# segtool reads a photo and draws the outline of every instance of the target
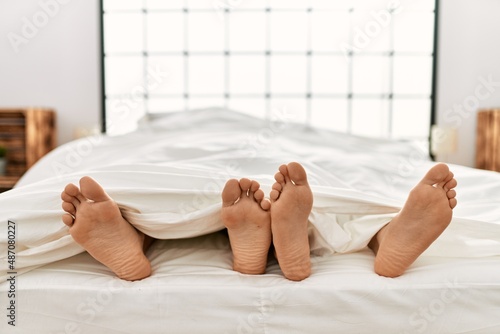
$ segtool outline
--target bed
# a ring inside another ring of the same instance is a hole
[[[70,142],[54,150],[28,171],[13,190],[0,194],[1,258],[0,304],[4,314],[0,323],[0,333],[496,333],[500,332],[500,178],[498,173],[451,165],[459,184],[457,190],[459,203],[450,226],[428,250],[400,278],[379,277],[373,270],[374,254],[365,246],[372,234],[402,207],[408,192],[434,162],[430,161],[425,147],[418,143],[365,138],[316,129],[287,122],[286,113],[276,113],[265,121],[229,110],[214,108],[144,117],[136,131],[122,136],[93,136]],[[284,279],[276,260],[270,260],[265,274],[256,277],[231,271],[232,257],[227,236],[219,219],[220,192],[227,178],[251,177],[259,181],[267,194],[271,188],[274,174],[280,164],[298,160],[306,168],[315,198],[310,224],[312,275],[301,283]],[[134,282],[120,280],[73,241],[61,220],[60,193],[66,183],[77,182],[82,175],[90,175],[100,182],[126,213],[135,227],[162,240],[156,241],[147,253],[154,269],[151,277]],[[9,240],[15,240],[15,262],[9,264]],[[15,327],[8,323],[12,300],[15,304]],[[9,227],[15,223],[15,237],[9,237]]]

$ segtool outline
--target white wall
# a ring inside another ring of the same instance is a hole
[[[477,108],[500,107],[500,22],[499,18],[500,10],[500,0],[441,0],[439,33],[437,105],[438,115],[437,121],[439,126],[449,126],[458,128],[458,147],[457,152],[445,156],[438,156],[439,160],[470,166],[475,166],[476,116]],[[490,77],[497,86],[487,87],[479,77],[488,82]]]
[[[26,0],[18,1],[0,0],[0,108],[19,106],[42,106],[55,108],[58,114],[58,140],[60,144],[72,140],[74,129],[79,126],[89,127],[100,124],[99,19],[99,0]],[[29,29],[25,19],[41,25],[36,34]],[[18,38],[10,33],[16,34],[21,38],[28,37],[20,43],[11,43],[9,39]],[[50,5],[43,9],[43,3]]]
[[[90,127],[100,123],[99,24],[99,5],[97,0],[28,0],[16,1],[0,0],[0,97],[0,107],[35,105],[54,107],[58,110],[59,130],[59,144],[72,140],[74,128],[78,126]],[[438,124],[442,126],[457,126],[459,145],[458,152],[437,159],[470,166],[474,166],[475,142],[475,109],[469,112],[467,105],[463,107],[463,112],[454,111],[453,105],[473,104],[477,86],[481,85],[479,77],[486,79],[491,76],[494,82],[500,82],[500,21],[497,16],[500,11],[500,0],[441,0],[440,21],[438,86],[437,94]],[[11,31],[22,36],[23,16],[33,22],[33,16],[42,10],[40,3],[54,3],[55,1],[68,3],[59,6],[59,10],[38,33],[25,44],[19,45],[19,53],[15,52],[7,36]],[[479,99],[479,107],[500,107],[500,86],[496,86],[488,98]],[[487,90],[480,88],[481,98]]]

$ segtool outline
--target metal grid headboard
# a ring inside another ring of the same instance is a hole
[[[103,109],[108,131],[113,132],[125,121],[131,123],[144,113],[174,111],[213,106],[221,106],[268,118],[274,108],[286,109],[296,121],[349,133],[378,137],[411,138],[427,139],[433,115],[435,25],[437,2],[424,0],[393,1],[261,0],[168,0],[103,0]]]

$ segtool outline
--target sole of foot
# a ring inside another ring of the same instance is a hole
[[[313,196],[307,180],[307,175],[305,169],[298,163],[292,162],[287,165],[280,165],[279,172],[275,174],[275,182],[270,193],[271,203],[271,227],[273,238],[273,242],[277,259],[284,276],[290,280],[299,281],[308,277],[311,273],[310,250],[308,236],[308,218],[312,208],[313,200]]]
[[[91,178],[86,176],[80,180],[80,188],[73,184],[68,184],[61,195],[63,210],[67,213],[62,216],[63,221],[69,228],[69,232],[75,241],[83,247],[94,258],[109,268],[120,278],[131,281],[143,279],[151,274],[151,267],[149,261],[144,254],[144,250],[152,239],[139,232],[128,222],[124,219],[117,205],[97,182]]]
[[[235,179],[228,180],[222,192],[222,202],[221,219],[227,229],[233,254],[233,269],[241,273],[248,274],[262,274],[266,272],[268,254],[271,242],[271,236],[270,203],[266,200],[258,182],[244,178],[239,181]]]
[[[457,184],[453,174],[445,164],[438,164],[431,168],[419,183],[412,189],[404,206],[400,213],[378,232],[369,245],[376,253],[374,269],[377,274],[388,277],[396,277],[402,275],[405,271],[439,236],[447,227],[451,221],[453,208],[457,205],[455,188]]]

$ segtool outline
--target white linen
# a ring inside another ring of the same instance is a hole
[[[286,124],[282,120],[264,121],[233,112],[215,109],[195,112],[173,114],[143,125],[137,132],[125,136],[84,138],[58,148],[30,170],[14,190],[0,194],[1,226],[5,232],[8,219],[15,221],[18,227],[16,268],[20,272],[75,255],[83,251],[73,240],[60,220],[61,214],[59,194],[67,182],[76,182],[82,175],[90,175],[99,181],[113,198],[120,204],[132,225],[154,237],[164,239],[186,238],[210,233],[223,228],[219,217],[220,193],[225,181],[232,177],[249,177],[258,180],[268,194],[273,181],[272,176],[281,163],[298,160],[306,167],[314,194],[314,205],[310,220],[312,251],[317,254],[353,252],[364,248],[370,239],[401,207],[409,190],[433,163],[426,159],[416,160],[414,156],[422,156],[422,150],[414,144],[361,138],[324,131],[313,131],[305,126]],[[464,192],[459,197],[460,204],[450,227],[428,251],[427,255],[470,257],[500,255],[500,209],[499,202],[500,177],[496,174],[454,166],[459,182],[465,182]],[[6,276],[6,237],[1,242],[2,281]],[[401,159],[406,157],[408,162],[401,168]]]
[[[6,316],[0,323],[0,333],[398,333],[500,333],[500,258],[499,254],[500,182],[499,174],[451,165],[459,182],[457,207],[451,225],[432,247],[411,266],[403,276],[393,279],[378,276],[373,271],[373,253],[364,247],[369,239],[402,205],[409,190],[432,164],[418,144],[366,139],[275,122],[269,123],[224,110],[208,110],[171,115],[145,121],[136,133],[119,137],[92,137],[64,145],[48,155],[26,174],[15,189],[0,196],[0,251],[6,250],[7,218],[17,222],[17,269],[19,273],[38,268],[17,277],[17,328],[9,327]],[[312,275],[301,283],[285,280],[275,260],[269,263],[265,275],[244,275],[231,270],[232,257],[227,237],[222,232],[210,233],[222,228],[218,215],[221,188],[229,177],[250,177],[259,180],[268,192],[273,182],[272,177],[280,163],[290,161],[303,162],[308,172],[315,198],[310,227],[313,244]],[[60,193],[66,183],[75,182],[83,175],[91,175],[104,185],[136,226],[149,234],[170,239],[155,242],[147,254],[152,263],[153,275],[141,281],[129,282],[117,279],[111,271],[91,257],[73,242],[61,220]],[[5,253],[1,253],[0,307],[8,306],[9,284],[5,282]]]

